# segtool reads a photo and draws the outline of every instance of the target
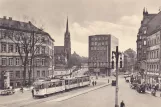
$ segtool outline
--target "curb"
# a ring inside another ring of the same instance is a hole
[[[56,100],[50,100],[53,101],[58,101],[58,102],[67,100],[75,97],[89,92],[102,88],[107,86],[111,84],[111,83],[106,84],[108,83],[105,84],[100,86],[95,87],[91,89],[86,90],[80,93],[80,92],[74,94],[70,96],[63,97],[55,99]]]
[[[151,92],[150,91],[146,91],[147,94],[151,94]],[[155,97],[161,97],[157,95],[156,95]]]

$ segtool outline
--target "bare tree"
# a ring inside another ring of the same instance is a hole
[[[17,51],[18,51],[21,61],[23,69],[23,85],[25,85],[26,81],[26,76],[28,65],[28,59],[31,57],[32,60],[34,58],[34,53],[36,52],[37,48],[35,48],[35,45],[40,45],[43,43],[39,40],[41,39],[37,36],[36,37],[37,31],[32,30],[28,31],[18,31],[14,32],[13,30],[6,30],[7,33],[11,33],[6,35],[8,35],[8,39],[9,38],[15,43]],[[31,72],[32,71],[28,70],[29,76],[29,82],[30,80]],[[30,62],[34,63],[32,61]]]

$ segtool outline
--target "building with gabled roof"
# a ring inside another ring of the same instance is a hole
[[[7,88],[8,86],[19,87],[23,85],[24,85],[24,77],[26,78],[25,85],[29,84],[29,79],[31,83],[37,79],[43,77],[47,77],[53,73],[54,63],[53,65],[54,59],[54,39],[46,32],[40,29],[33,25],[30,21],[28,22],[23,22],[14,20],[10,17],[7,19],[5,15],[3,18],[0,18],[0,88]],[[28,62],[24,62],[27,64],[24,64],[23,60],[21,59],[25,59],[25,54],[23,54],[27,52],[29,52],[28,56],[26,57]],[[6,81],[5,73],[9,74],[9,82],[8,80]],[[27,65],[26,66],[26,71],[24,74],[24,65]],[[31,60],[31,53],[34,53],[34,55]],[[31,45],[32,41],[36,42],[34,43],[36,44]],[[27,42],[22,42],[23,38]],[[21,47],[25,45],[27,47]],[[30,50],[27,49],[31,48],[30,49]]]

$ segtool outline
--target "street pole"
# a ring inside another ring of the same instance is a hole
[[[118,59],[119,55],[118,50],[118,46],[116,46],[116,51],[115,55],[116,59],[116,90],[115,103],[115,107],[119,107],[118,102]]]
[[[119,107],[118,102],[118,65],[119,55],[122,53],[118,52],[118,46],[116,46],[116,51],[114,51],[116,52],[112,51],[112,54],[115,54],[116,62],[116,84],[115,97],[115,107]],[[121,58],[120,58],[121,60],[123,59]],[[122,66],[121,64],[120,66]],[[113,58],[113,55],[112,56]]]

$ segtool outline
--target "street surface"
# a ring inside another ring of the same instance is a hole
[[[90,93],[83,94],[79,96],[63,101],[56,101],[52,100],[45,102],[34,105],[26,106],[29,107],[65,107],[114,107],[115,99],[115,87],[112,87],[111,85],[94,91],[88,92]],[[125,78],[119,78],[119,104],[123,99],[127,107],[161,107],[161,98],[156,97],[152,96],[149,94],[141,94],[137,92],[129,87],[129,83],[126,83],[124,79]]]

